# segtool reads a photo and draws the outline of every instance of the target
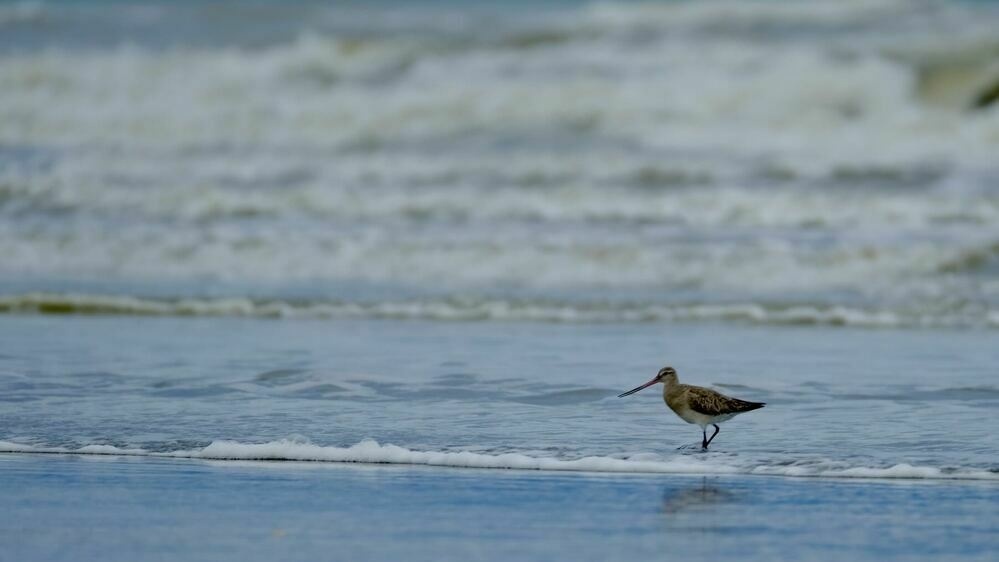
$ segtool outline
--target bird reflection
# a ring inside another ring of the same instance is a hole
[[[680,487],[671,486],[664,489],[662,499],[662,513],[671,515],[713,505],[734,502],[739,496],[735,493],[720,487],[714,482],[704,478],[700,483],[694,486]]]

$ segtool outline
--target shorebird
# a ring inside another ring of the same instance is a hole
[[[714,390],[680,383],[675,369],[669,366],[661,369],[653,380],[621,394],[617,397],[625,397],[658,383],[664,383],[663,399],[668,407],[687,423],[699,425],[702,429],[702,449],[706,449],[721,429],[717,424],[728,420],[739,414],[761,408],[766,404],[761,402],[752,402],[726,396]],[[715,430],[709,439],[706,434],[707,425],[712,425]]]

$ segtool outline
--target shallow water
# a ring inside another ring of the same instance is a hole
[[[712,325],[617,324],[455,323],[379,320],[336,321],[193,318],[0,316],[0,333],[5,344],[0,363],[0,449],[72,451],[99,444],[144,454],[246,458],[316,459],[582,470],[999,479],[999,438],[994,431],[999,393],[993,373],[999,354],[990,331],[873,330]],[[615,395],[649,379],[665,362],[677,367],[682,380],[769,405],[725,423],[709,454],[681,448],[700,442],[699,428],[685,424],[664,407],[659,390],[650,389],[621,400]],[[361,442],[367,438],[405,451]],[[80,452],[114,452],[118,449],[90,448]]]
[[[310,463],[248,463],[0,454],[0,490],[8,504],[0,526],[6,554],[17,560],[127,560],[156,558],[193,560],[354,559],[377,560],[532,560],[571,559],[588,560],[677,558],[688,560],[841,560],[990,560],[999,544],[999,491],[994,485],[961,483],[865,482],[834,480],[800,480],[766,477],[631,476],[329,465]]]

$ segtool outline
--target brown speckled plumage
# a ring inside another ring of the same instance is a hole
[[[726,396],[716,391],[706,388],[681,384],[677,384],[679,393],[686,402],[691,410],[709,416],[719,416],[742,413],[763,407],[765,403],[752,402]]]

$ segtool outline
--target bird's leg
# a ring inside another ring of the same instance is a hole
[[[707,438],[705,428],[702,427],[702,449],[707,449],[709,442]]]
[[[711,442],[720,431],[720,429],[718,425],[714,424],[712,424],[715,429],[714,433],[711,437],[707,439],[703,446],[706,449]]]

